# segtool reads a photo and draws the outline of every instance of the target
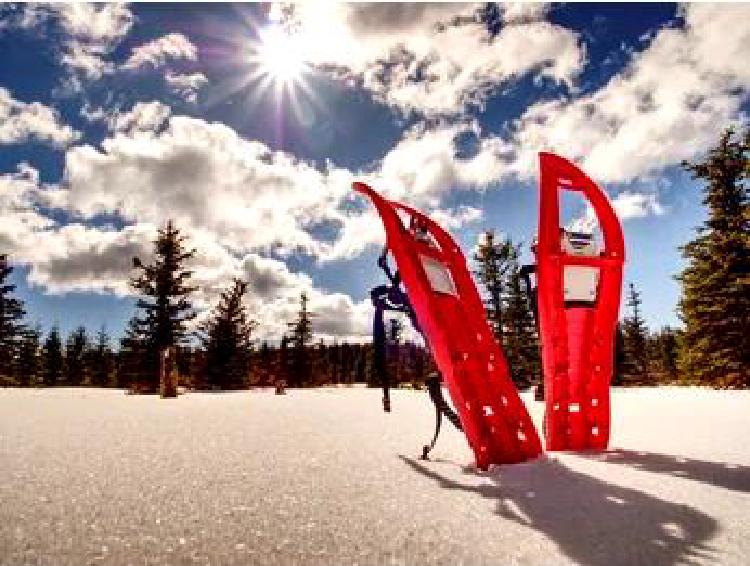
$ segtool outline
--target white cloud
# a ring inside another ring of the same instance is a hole
[[[28,282],[49,293],[90,292],[127,296],[133,292],[127,283],[132,271],[132,258],[137,256],[147,262],[152,259],[153,241],[158,225],[141,221],[120,229],[109,226],[91,226],[75,221],[62,226],[39,211],[39,204],[59,205],[61,188],[41,186],[38,170],[20,163],[17,173],[0,174],[0,248],[12,255],[13,261],[29,266]],[[187,246],[196,248],[197,254],[188,264],[194,273],[193,282],[199,289],[192,299],[203,318],[215,303],[224,287],[232,277],[242,277],[251,282],[246,304],[260,324],[258,337],[277,339],[287,330],[286,323],[292,321],[297,311],[301,292],[308,293],[310,310],[315,313],[314,328],[317,337],[361,340],[369,336],[371,313],[369,301],[354,302],[348,295],[332,292],[316,287],[308,274],[290,271],[284,262],[255,253],[238,253],[222,243],[215,232],[201,227],[177,225],[188,238]]]
[[[81,88],[81,79],[94,80],[113,69],[108,57],[134,24],[134,17],[125,4],[115,3],[62,2],[47,4],[26,3],[6,20],[7,27],[17,27],[27,29],[35,29],[51,19],[64,33],[59,61],[73,73],[65,85],[69,88],[76,89]]]
[[[501,177],[505,169],[504,153],[510,149],[498,138],[488,137],[482,138],[482,132],[475,123],[444,125],[430,128],[418,127],[406,133],[403,137],[381,160],[377,171],[372,177],[374,183],[383,188],[391,197],[403,199],[420,206],[438,206],[442,197],[451,191],[472,188],[484,188]],[[476,151],[462,156],[458,142],[459,136],[469,136],[476,140]]]
[[[62,62],[72,70],[87,79],[97,79],[112,68],[111,63],[106,58],[128,32],[134,21],[133,15],[124,4],[111,3],[99,4],[76,2],[49,5],[50,12],[57,16],[61,26],[68,35],[62,56]]]
[[[172,92],[186,101],[192,103],[196,103],[198,98],[198,91],[208,83],[208,78],[202,73],[181,74],[168,72],[165,75],[165,81]]]
[[[117,116],[114,134],[102,142],[100,150],[87,144],[71,148],[67,153],[61,206],[88,217],[104,212],[118,212],[125,218],[159,225],[167,218],[172,218],[187,229],[202,227],[215,233],[221,242],[239,251],[260,250],[289,253],[298,249],[318,256],[325,248],[325,243],[316,240],[309,232],[316,223],[337,220],[340,215],[336,210],[340,197],[350,191],[351,176],[349,172],[331,167],[321,171],[285,153],[272,151],[262,143],[242,139],[229,126],[181,116],[167,117],[166,107],[158,103],[138,104],[131,112]]]
[[[665,27],[655,34],[649,46],[642,52],[635,55],[625,70],[615,76],[602,88],[590,94],[576,98],[537,103],[528,109],[518,122],[514,141],[518,155],[511,168],[524,177],[535,176],[537,151],[552,150],[578,161],[593,178],[604,181],[629,181],[695,156],[715,142],[716,133],[735,121],[744,119],[739,111],[750,90],[750,68],[745,63],[750,57],[750,28],[745,24],[750,18],[750,8],[746,5],[689,4],[684,8],[685,28]]]
[[[502,18],[505,23],[516,23],[542,20],[547,14],[551,8],[551,3],[537,2],[504,2],[499,6],[502,10]]]
[[[585,62],[585,52],[577,34],[565,28],[530,18],[505,27],[493,38],[479,15],[480,4],[324,4],[301,3],[288,11],[287,22],[302,37],[308,63],[354,76],[381,101],[405,112],[413,111],[427,115],[460,113],[468,106],[482,104],[490,92],[500,85],[527,73],[533,72],[571,86]],[[540,17],[544,12],[537,9],[534,13]]]
[[[58,111],[38,102],[27,103],[14,99],[7,89],[0,87],[0,144],[24,143],[33,140],[60,147],[65,146],[79,138],[80,134],[62,122]]]
[[[118,112],[110,116],[108,122],[111,130],[117,132],[124,132],[132,135],[139,131],[148,133],[152,133],[159,129],[169,117],[171,113],[170,107],[158,101],[153,101],[149,102],[139,102],[134,105],[130,111],[124,112]]]
[[[171,33],[134,48],[130,56],[123,65],[124,69],[135,70],[150,67],[155,69],[164,66],[168,61],[181,60],[195,61],[198,57],[197,47],[184,35],[180,33]]]
[[[18,164],[17,172],[0,174],[0,223],[0,248],[6,253],[23,255],[28,247],[35,238],[35,234],[55,224],[37,212],[35,208],[39,197],[40,190],[39,175],[38,171],[25,163]]]
[[[664,214],[665,210],[663,206],[658,200],[658,196],[653,193],[639,193],[626,191],[617,195],[612,201],[612,205],[621,220],[626,220],[634,218],[642,218],[651,215],[659,216]]]

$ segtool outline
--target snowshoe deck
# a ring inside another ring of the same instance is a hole
[[[491,464],[518,463],[535,457],[541,453],[541,443],[531,419],[510,378],[507,362],[488,325],[483,304],[467,268],[464,256],[449,234],[423,214],[408,206],[388,200],[363,183],[354,183],[354,189],[370,198],[382,219],[387,237],[387,245],[393,255],[416,316],[459,415],[462,426],[480,469],[485,469]]]
[[[614,334],[619,310],[625,254],[623,236],[619,221],[607,197],[595,183],[569,161],[550,153],[540,153],[540,208],[537,256],[538,305],[546,404],[545,425],[546,449],[553,450],[603,449],[607,447],[610,433],[610,383],[613,371]],[[577,255],[563,249],[561,236],[559,194],[563,190],[579,192],[587,199],[596,215],[603,238],[604,250],[594,255]],[[594,277],[589,299],[569,301],[576,278]]]

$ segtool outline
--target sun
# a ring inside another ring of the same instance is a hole
[[[282,21],[278,16],[259,21],[252,15],[238,10],[240,25],[235,33],[230,33],[222,38],[231,51],[217,50],[217,54],[226,54],[227,66],[233,70],[213,87],[205,102],[207,106],[213,106],[232,99],[239,93],[245,93],[244,105],[267,109],[266,102],[271,102],[275,107],[277,123],[281,132],[285,120],[290,116],[297,123],[307,126],[330,112],[325,101],[318,91],[322,83],[322,75],[314,63],[311,52],[312,40],[307,32],[292,22]]]
[[[279,89],[300,86],[304,81],[304,76],[310,70],[305,58],[305,52],[301,37],[297,34],[291,33],[278,25],[271,25],[259,31],[259,40],[251,57],[251,62],[257,66],[257,73],[260,77],[268,80]]]

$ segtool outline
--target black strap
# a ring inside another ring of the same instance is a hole
[[[436,426],[434,435],[431,442],[423,447],[422,459],[427,461],[429,453],[434,447],[439,435],[443,414],[458,430],[462,430],[462,426],[459,417],[443,397],[439,373],[431,373],[425,382],[431,399],[436,408]]]

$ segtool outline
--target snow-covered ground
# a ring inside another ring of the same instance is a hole
[[[675,388],[614,390],[612,450],[603,454],[548,454],[533,462],[479,473],[471,467],[471,454],[462,435],[446,426],[429,463],[416,459],[432,432],[434,414],[425,392],[395,391],[391,415],[381,411],[379,390],[331,389],[292,391],[282,398],[267,391],[185,395],[176,400],[131,396],[113,390],[0,390],[0,564],[168,563],[173,564],[315,563],[320,564],[545,564],[578,563],[588,565],[702,563],[747,564],[750,547],[750,393]],[[538,424],[543,407],[525,396]]]

